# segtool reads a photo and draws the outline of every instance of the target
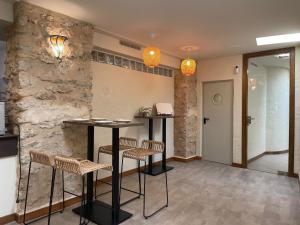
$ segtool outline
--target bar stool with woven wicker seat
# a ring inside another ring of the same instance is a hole
[[[138,143],[137,139],[133,138],[124,137],[120,137],[119,142],[119,150],[122,151],[136,148]],[[100,146],[98,152],[97,162],[99,163],[100,157],[100,153],[111,155],[112,155],[112,145],[108,145],[104,146]],[[141,194],[140,173],[140,165],[137,167],[139,168],[138,172],[139,180],[139,188],[140,186],[139,192],[138,192],[124,188],[123,189],[133,193],[138,194],[138,198]],[[111,190],[97,195],[97,185],[95,185],[94,193],[95,198],[97,198],[97,197],[111,192]],[[101,181],[100,182],[108,185],[112,185],[109,182]],[[96,173],[96,180],[98,183],[98,170]],[[123,205],[128,203],[129,201],[126,202],[121,204]],[[131,199],[131,201],[135,199],[137,199],[135,198],[133,199]]]
[[[52,168],[52,179],[53,181],[53,176],[55,176],[54,162],[54,156],[43,152],[37,151],[33,151],[33,150],[29,152],[30,158],[28,175],[25,199],[24,213],[23,220],[23,224],[27,225],[47,217],[47,216],[41,217],[30,222],[26,223],[26,216],[27,204],[29,188],[29,185],[31,173],[32,163],[35,163],[43,165]],[[64,177],[62,173],[62,180],[63,200],[63,209],[55,212],[54,213],[60,212],[64,212],[63,211],[65,207],[64,188]],[[50,194],[49,205],[49,213],[50,215],[52,204],[52,197]],[[50,219],[48,214],[48,225],[50,224]],[[52,193],[52,189],[50,191],[50,193]],[[51,188],[53,186],[51,183]]]
[[[129,150],[124,151],[122,157],[121,171],[120,190],[120,195],[121,197],[122,180],[123,170],[123,166],[124,158],[132,159],[137,160],[140,164],[140,161],[144,161],[144,169],[146,169],[147,162],[147,158],[154,155],[159,154],[163,154],[164,150],[164,143],[162,142],[152,141],[148,140],[144,140],[142,143],[141,148],[137,148]],[[143,215],[146,219],[152,216],[166,207],[168,207],[168,186],[167,171],[165,171],[165,175],[166,197],[166,204],[154,212],[149,215],[146,215],[146,173],[144,173],[144,183],[143,192],[145,193],[141,194],[144,196],[143,203]]]
[[[95,163],[91,161],[87,160],[79,160],[81,161],[71,158],[67,158],[59,156],[55,156],[54,161],[55,165],[54,170],[58,169],[65,172],[71,173],[82,177],[82,188],[81,209],[82,209],[85,204],[86,204],[85,189],[85,176],[89,173],[94,172],[101,169],[110,170],[113,168],[110,164],[103,164]],[[80,221],[79,225],[84,225],[88,223],[89,222],[84,219],[82,223],[83,211],[84,210],[80,210]],[[52,186],[51,191],[52,189],[51,198],[52,198],[54,189],[55,176],[53,176]],[[51,213],[49,213],[49,218],[51,217]],[[52,202],[52,199],[50,201]],[[55,170],[54,173],[55,175]]]

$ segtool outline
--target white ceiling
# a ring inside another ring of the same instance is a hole
[[[70,16],[75,18],[89,22],[95,25],[99,28],[140,43],[156,45],[167,52],[180,57],[185,57],[186,53],[179,48],[188,45],[198,46],[199,50],[195,51],[191,55],[196,58],[206,58],[252,52],[290,46],[296,44],[280,45],[276,45],[261,47],[256,46],[256,37],[300,32],[300,0],[147,0],[47,0],[26,0],[29,2]],[[156,37],[152,40],[150,33],[155,33]]]

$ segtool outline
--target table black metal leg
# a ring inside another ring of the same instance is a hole
[[[166,168],[166,118],[163,118],[162,121],[162,141],[164,144],[164,150],[162,156],[162,167],[165,172]]]
[[[80,212],[83,212],[83,216],[96,224],[103,225],[116,225],[126,220],[132,216],[132,214],[120,209],[119,198],[119,128],[113,128],[113,136],[112,140],[113,148],[113,153],[112,157],[113,161],[112,186],[112,206],[100,201],[94,201],[93,196],[93,173],[89,173],[87,176],[87,195],[86,204],[83,205],[72,210],[80,216]],[[90,126],[88,128],[88,141],[87,156],[88,160],[94,161],[94,127]]]
[[[166,157],[167,159],[166,152],[166,143],[167,145],[166,140],[166,120],[168,119],[164,118],[162,120],[162,140],[164,144],[164,151],[162,155],[162,165],[161,172],[158,174],[160,174],[166,171],[172,170],[175,167],[167,166],[167,162]]]
[[[150,175],[155,176],[163,173],[166,171],[172,170],[173,168],[174,167],[167,166],[166,163],[166,118],[162,118],[162,141],[165,145],[164,147],[164,151],[162,157],[162,164],[158,166],[153,166],[152,160],[152,156],[150,157],[149,158],[149,162],[148,167],[144,172]],[[153,119],[149,119],[149,140],[153,140]]]
[[[149,137],[149,140],[153,140],[153,119],[149,119],[149,135],[148,133]],[[149,161],[148,166],[148,171],[151,175],[152,173],[153,164],[153,160],[152,156],[149,156],[148,161]]]
[[[119,194],[119,128],[113,128],[112,135],[112,164],[113,168],[112,177],[112,224],[115,225],[119,224],[119,213],[120,209]]]
[[[93,126],[89,126],[88,129],[88,140],[87,159],[91,161],[94,161],[94,128]],[[87,176],[87,205],[88,205],[93,202],[93,173],[88,173]]]

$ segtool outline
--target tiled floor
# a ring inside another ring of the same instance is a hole
[[[288,170],[288,153],[283,153],[285,154],[277,154],[273,155],[269,154],[265,155],[262,157],[248,164],[248,168],[251,169],[277,174],[279,170],[280,171],[287,172]]]
[[[169,207],[153,217],[147,220],[142,217],[142,199],[133,202],[122,208],[134,214],[132,218],[121,224],[124,225],[181,225],[185,224],[194,225],[300,225],[300,205],[297,179],[266,173],[251,170],[241,169],[215,163],[203,161],[195,161],[187,164],[183,163],[172,162],[171,164],[176,168],[169,173],[169,184],[170,202]],[[150,208],[156,207],[164,201],[163,188],[163,176],[149,178],[150,184],[148,187]],[[69,209],[63,214],[58,214],[53,217],[52,224],[59,225],[74,225],[78,224],[78,217]],[[137,188],[136,175],[124,178],[126,187]],[[46,224],[46,221],[41,221],[36,225],[41,225]],[[110,200],[108,195],[105,200]],[[104,186],[99,188],[104,190]],[[126,198],[130,196],[122,196]]]

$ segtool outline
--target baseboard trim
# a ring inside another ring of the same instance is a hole
[[[42,217],[48,215],[49,207],[43,207],[43,208],[32,211],[33,212],[26,213],[26,220],[28,221]],[[68,207],[73,205],[79,203],[81,198],[79,197],[74,197],[65,201],[65,206]],[[52,205],[52,211],[58,211],[62,209],[63,207],[63,206],[62,202],[60,202]],[[23,222],[24,214],[15,214],[15,220],[17,223],[21,223]]]
[[[285,154],[289,152],[289,150],[282,150],[280,151],[266,151],[265,154],[270,154],[274,155],[281,154]]]
[[[262,153],[248,160],[248,163],[250,163],[262,157],[267,153],[265,152]]]
[[[16,214],[10,214],[12,215],[3,216],[5,217],[0,217],[0,224],[5,224],[10,223],[16,221]]]
[[[240,168],[244,168],[245,167],[241,164],[237,163],[232,163],[232,167]]]
[[[26,220],[28,221],[32,220],[48,215],[49,207],[45,207],[26,213]],[[21,223],[23,222],[24,214],[18,214],[17,213],[6,216],[0,218],[0,224],[4,224],[16,221],[17,223]],[[65,201],[65,207],[69,207],[76,204],[80,202],[81,197],[75,197],[69,199]],[[57,202],[59,203],[53,204],[52,209],[53,211],[57,211],[61,210],[63,206],[62,202]],[[122,176],[128,176],[133,174],[137,172],[139,170],[136,168],[124,172]],[[98,185],[103,181],[108,182],[112,180],[111,176],[103,178],[97,181],[95,181],[95,185],[99,186]],[[174,157],[167,158],[167,162],[174,161]],[[153,163],[154,166],[161,164],[162,161],[158,161]],[[141,167],[142,170],[145,167]]]
[[[248,163],[250,163],[264,156],[265,155],[274,155],[281,154],[285,154],[289,152],[289,150],[282,150],[278,151],[266,151],[248,160]]]
[[[196,160],[200,160],[203,158],[200,156],[193,156],[186,158],[178,156],[174,156],[173,159],[174,161],[188,163],[186,162],[190,162]]]

